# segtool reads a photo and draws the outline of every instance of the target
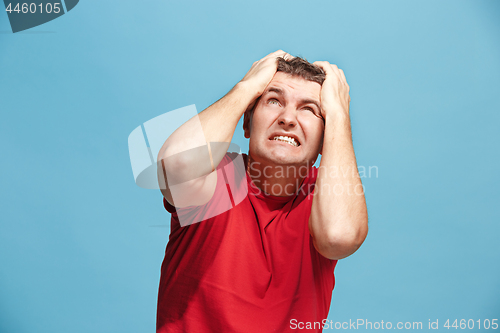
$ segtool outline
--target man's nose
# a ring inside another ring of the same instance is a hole
[[[278,121],[279,125],[283,126],[286,128],[292,128],[296,126],[297,122],[295,109],[290,106],[288,106],[284,108],[279,116]]]

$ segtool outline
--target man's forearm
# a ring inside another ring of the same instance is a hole
[[[211,172],[219,164],[227,150],[239,120],[252,100],[256,98],[255,94],[250,87],[240,82],[226,95],[196,116],[192,118],[176,130],[165,142],[158,155],[158,161],[163,160],[165,168],[175,174],[182,173],[186,177],[179,177],[190,179],[203,176]],[[207,143],[215,143],[210,146],[211,161],[209,155]]]
[[[171,135],[160,150],[158,157],[158,162],[162,162],[162,168],[170,179],[177,178],[174,183],[186,181],[209,174],[216,168],[226,153],[238,122],[250,104],[260,96],[277,71],[277,57],[292,57],[282,50],[278,50],[255,62],[243,78],[231,91],[218,101],[184,124]]]
[[[359,176],[352,141],[349,114],[337,115],[325,118],[325,131],[322,156],[316,184],[309,225],[315,245],[320,253],[331,259],[340,259],[348,256],[357,250],[364,240],[368,231],[366,205],[363,188]]]

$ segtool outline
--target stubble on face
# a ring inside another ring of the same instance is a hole
[[[323,139],[324,123],[321,115],[320,102],[321,84],[283,73],[278,71],[268,86],[258,102],[253,112],[252,118],[245,128],[245,134],[250,137],[249,152],[249,163],[253,163],[251,170],[260,170],[260,176],[264,176],[262,171],[266,168],[268,175],[277,175],[283,167],[310,168],[314,163],[321,149]],[[287,180],[279,181],[272,176],[261,181],[279,182],[288,183],[302,177],[292,177]]]
[[[246,133],[250,137],[249,154],[254,161],[278,165],[301,165],[313,163],[320,151],[323,138],[324,125],[320,108],[320,100],[321,84],[283,73],[278,71],[259,100],[253,112],[250,128]]]

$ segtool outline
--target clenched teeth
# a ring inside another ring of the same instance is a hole
[[[299,145],[299,144],[294,138],[286,136],[277,136],[272,139],[288,143],[296,147],[300,146]]]

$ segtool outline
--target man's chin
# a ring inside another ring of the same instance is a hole
[[[289,150],[281,149],[271,149],[265,150],[249,151],[249,155],[253,161],[272,166],[311,166],[314,164],[314,160],[307,159],[306,157],[299,153],[295,154]]]
[[[310,161],[304,159],[299,157],[283,154],[272,154],[274,155],[267,156],[267,158],[263,160],[263,162],[265,161],[272,165],[281,166],[303,166],[312,165]]]

